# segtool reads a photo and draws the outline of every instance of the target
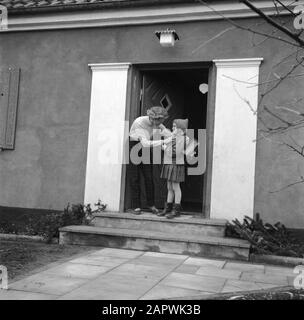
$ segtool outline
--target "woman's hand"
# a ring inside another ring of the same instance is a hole
[[[172,136],[169,137],[163,140],[164,145],[165,144],[168,144],[172,142]]]

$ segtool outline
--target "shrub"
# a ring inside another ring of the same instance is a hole
[[[304,244],[300,241],[292,236],[285,226],[279,222],[273,225],[269,223],[263,223],[262,218],[261,220],[258,213],[255,220],[245,215],[245,217],[242,224],[237,218],[230,223],[229,222],[226,232],[227,236],[242,238],[250,242],[253,253],[266,254],[270,254],[294,257],[304,257]]]
[[[54,237],[59,238],[59,228],[69,225],[74,225],[89,224],[93,218],[93,213],[104,211],[106,208],[106,204],[104,204],[99,200],[95,205],[97,208],[94,212],[91,208],[90,204],[86,205],[80,204],[68,204],[66,208],[64,208],[63,212],[50,213],[41,215],[37,214],[33,215],[23,215],[14,221],[10,221],[7,217],[5,221],[0,221],[0,232],[7,233],[31,235],[38,235],[43,237],[47,243],[50,243]]]

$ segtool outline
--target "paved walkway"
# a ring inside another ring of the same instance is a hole
[[[11,283],[8,290],[0,290],[0,300],[7,299],[96,299],[102,300],[107,299],[111,300],[128,299],[163,299],[174,298],[179,299],[189,297],[206,297],[219,293],[266,289],[283,286],[292,285],[295,276],[293,269],[255,264],[200,258],[195,258],[184,255],[169,254],[105,248],[70,260],[67,262],[50,265],[42,271],[21,280]]]

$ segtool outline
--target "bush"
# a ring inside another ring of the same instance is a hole
[[[226,236],[241,238],[250,242],[253,252],[260,254],[270,254],[293,257],[297,257],[304,258],[304,244],[300,241],[292,236],[285,226],[279,222],[273,225],[269,223],[263,223],[262,218],[261,220],[258,213],[255,220],[245,215],[245,217],[242,224],[237,218],[230,223],[229,222],[226,232]]]
[[[86,205],[80,204],[68,204],[66,208],[64,208],[63,212],[55,213],[50,213],[42,215],[37,214],[33,215],[23,215],[14,221],[11,221],[7,218],[0,222],[0,232],[5,233],[22,234],[34,236],[38,235],[43,237],[47,243],[50,243],[54,237],[59,238],[59,228],[70,225],[90,224],[93,217],[93,213],[104,211],[106,209],[106,205],[99,200],[96,204],[97,208],[94,212],[91,208],[90,204]]]

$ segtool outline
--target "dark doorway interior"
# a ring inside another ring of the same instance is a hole
[[[142,71],[141,75],[142,79],[140,109],[138,116],[142,115],[146,115],[146,110],[154,105],[161,105],[167,108],[170,116],[164,124],[167,128],[171,129],[173,120],[177,118],[189,118],[189,129],[206,129],[207,103],[208,93],[204,94],[199,91],[199,85],[203,83],[208,83],[208,68],[194,68],[192,69],[156,70]],[[204,175],[187,176],[185,182],[181,184],[182,190],[182,203],[183,211],[195,212],[202,213],[203,201],[203,183]],[[154,167],[156,207],[162,208],[166,199],[167,192],[166,187],[166,181],[160,178],[161,165]],[[145,205],[144,197],[145,199],[144,185],[142,182],[142,201],[144,207]],[[126,209],[128,209],[130,201],[126,191]]]

